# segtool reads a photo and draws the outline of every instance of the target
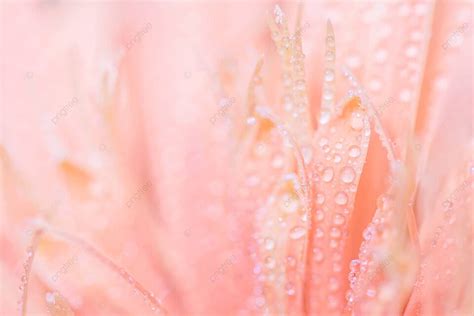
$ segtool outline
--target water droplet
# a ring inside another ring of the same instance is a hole
[[[295,89],[296,87],[296,89],[301,91],[305,89],[305,81],[303,80],[298,80],[296,83]]]
[[[335,57],[335,54],[331,51],[327,51],[325,55],[326,56],[326,60],[329,61],[333,61]]]
[[[323,96],[324,100],[329,101],[331,101],[334,97],[334,95],[333,91],[329,89],[325,89],[323,93]]]
[[[373,288],[369,288],[367,291],[367,296],[372,297],[372,298],[375,297],[376,293],[376,292]]]
[[[319,120],[320,124],[324,125],[328,123],[330,119],[330,112],[326,110],[322,110],[324,111],[321,111],[320,118]]]
[[[289,194],[284,194],[281,199],[280,209],[281,208],[285,213],[293,213],[297,211],[299,207],[299,202],[296,197]]]
[[[341,156],[336,154],[334,157],[334,162],[336,163],[340,163],[342,160]]]
[[[251,126],[256,124],[256,118],[252,116],[253,117],[248,117],[246,121],[247,125],[250,125]]]
[[[411,94],[410,90],[407,89],[403,89],[400,93],[399,97],[400,101],[405,102],[406,102],[410,101],[411,95]]]
[[[317,237],[315,238],[322,238],[324,235],[324,231],[320,228],[318,227],[315,232],[316,232],[315,236]]]
[[[265,260],[265,266],[269,269],[273,269],[275,267],[276,263],[276,262],[274,258],[269,256]]]
[[[265,241],[265,249],[270,250],[274,249],[275,245],[275,244],[274,240],[270,238],[266,238]]]
[[[333,220],[334,224],[339,226],[344,224],[345,220],[345,217],[342,215],[338,213],[336,213]]]
[[[349,148],[349,152],[348,153],[350,157],[355,158],[360,156],[361,152],[360,148],[359,147],[354,145]]]
[[[425,15],[428,11],[429,9],[428,5],[427,5],[423,3],[419,3],[415,5],[415,14],[421,16]]]
[[[324,255],[323,251],[319,248],[313,248],[313,257],[315,261],[316,262],[320,263],[321,262],[324,260]]]
[[[335,310],[340,304],[340,301],[334,296],[330,295],[328,298],[328,303],[329,307],[331,310]]]
[[[292,256],[288,256],[287,258],[287,262],[290,267],[292,267],[296,266],[296,259]]]
[[[306,233],[306,229],[300,226],[295,226],[290,232],[290,238],[295,240],[299,239],[305,235]]]
[[[334,71],[330,69],[329,69],[325,71],[325,75],[324,77],[325,81],[329,82],[334,80]]]
[[[322,180],[326,182],[328,182],[332,181],[334,174],[333,168],[329,167],[325,169],[324,170],[322,176]]]
[[[317,221],[321,221],[324,219],[324,215],[325,216],[323,211],[321,210],[317,210],[316,213],[316,219]]]
[[[296,291],[294,284],[291,282],[290,282],[286,284],[286,293],[290,296],[291,296],[295,295]]]
[[[348,199],[347,195],[343,192],[340,192],[336,194],[335,199],[335,203],[339,205],[345,205],[347,203]]]
[[[453,204],[451,201],[447,200],[446,199],[443,203],[443,207],[446,209],[448,209],[452,208]]]
[[[405,52],[406,56],[410,58],[416,57],[417,53],[418,55],[418,50],[416,46],[412,45],[408,47]]]
[[[347,296],[345,296],[348,303],[352,303],[354,299],[352,292],[352,291],[349,290],[346,295]]]
[[[360,260],[356,259],[352,259],[354,260],[351,260],[350,265],[351,270],[353,270],[357,268],[360,264]]]
[[[320,139],[319,144],[320,147],[325,147],[323,146],[328,145],[329,142],[328,139],[323,137],[323,138]]]
[[[264,297],[260,296],[258,297],[257,297],[255,301],[256,307],[260,308],[264,306],[266,302]]]
[[[301,149],[301,150],[303,158],[305,164],[309,164],[311,161],[313,156],[313,152],[311,147],[307,146],[306,146]]]
[[[255,265],[255,266],[253,270],[253,273],[257,275],[261,273],[262,269],[262,268],[260,264],[259,264]]]
[[[372,238],[374,232],[374,228],[371,226],[369,226],[364,230],[363,234],[363,238],[368,241],[369,240]]]
[[[308,213],[306,212],[301,216],[301,219],[303,222],[307,222],[308,218]]]
[[[322,204],[323,204],[325,200],[325,196],[323,194],[319,193],[318,193],[316,197],[316,200],[317,204],[321,205]]]
[[[456,219],[456,216],[454,215],[450,217],[448,221],[448,224],[451,225],[454,223],[455,223]]]
[[[350,167],[344,167],[341,172],[341,181],[348,184],[349,183],[353,182],[355,178],[355,174],[354,170]]]
[[[333,227],[332,229],[331,227],[330,236],[333,238],[339,238],[341,235],[341,230],[339,228],[335,227]]]
[[[339,283],[336,278],[332,277],[331,277],[329,281],[329,290],[332,292],[337,291],[339,288]]]
[[[335,45],[335,41],[334,37],[330,36],[329,36],[327,37],[326,38],[326,43],[329,47],[333,47]]]
[[[45,295],[45,299],[48,304],[55,304],[55,294],[51,292],[47,292]]]

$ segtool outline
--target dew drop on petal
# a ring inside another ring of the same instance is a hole
[[[336,278],[332,277],[331,279],[330,277],[329,284],[329,290],[333,292],[338,290],[339,288],[339,283]]]
[[[349,290],[346,295],[345,297],[348,303],[352,303],[354,299],[354,297],[352,291]]]
[[[417,56],[418,52],[418,51],[417,47],[412,45],[413,46],[409,46],[406,50],[405,53],[407,57],[412,58]]]
[[[266,302],[264,297],[260,296],[258,297],[257,297],[255,301],[256,307],[260,308],[264,306]]]
[[[324,259],[324,255],[323,251],[319,248],[313,248],[313,257],[316,263],[317,262],[322,262]]]
[[[371,226],[370,226],[366,228],[363,233],[363,238],[367,241],[371,239],[373,235],[374,231],[373,227]]]
[[[315,232],[316,232],[315,236],[317,237],[315,238],[320,238],[324,237],[324,231],[320,228],[318,227]]]
[[[334,71],[329,69],[327,71],[326,69],[325,75],[324,77],[325,81],[329,82],[334,80]]]
[[[335,54],[331,51],[327,51],[325,55],[326,56],[326,60],[329,61],[333,61],[335,57]]]
[[[338,213],[334,215],[334,219],[333,220],[334,224],[339,226],[343,224],[344,224],[345,220],[344,216],[340,214],[339,215]]]
[[[335,45],[335,41],[334,37],[330,36],[329,36],[327,37],[326,38],[326,44],[331,47],[333,47]]]
[[[287,282],[286,289],[286,293],[290,296],[291,296],[295,295],[296,291],[295,287],[293,283],[289,282],[288,284]]]
[[[328,123],[330,119],[330,112],[325,110],[321,111],[321,114],[319,120],[320,124],[324,125]]]
[[[311,162],[313,155],[312,148],[310,147],[303,147],[301,150],[303,158],[305,164],[309,164]]]
[[[318,193],[316,197],[316,200],[317,204],[321,205],[322,204],[323,204],[325,200],[325,196],[323,194],[319,193]]]
[[[274,249],[275,245],[275,244],[274,240],[270,238],[266,238],[265,241],[265,249],[270,250]]]
[[[251,126],[256,124],[256,118],[254,117],[248,117],[246,121],[247,125],[250,125]]]
[[[261,273],[262,269],[262,268],[260,264],[259,264],[255,265],[255,266],[253,270],[253,273],[257,275]]]
[[[367,290],[367,296],[372,297],[372,298],[375,297],[376,293],[377,292],[373,289],[371,288]]]
[[[319,143],[320,147],[322,147],[328,144],[329,140],[328,142],[328,139],[323,137],[323,138],[320,139]]]
[[[48,304],[55,304],[55,294],[51,292],[47,292],[45,295],[45,299]]]
[[[282,197],[280,206],[282,210],[286,213],[292,213],[296,212],[299,207],[299,203],[297,199],[293,196],[289,194],[286,194]]]
[[[336,194],[335,199],[335,203],[339,205],[345,205],[347,203],[348,199],[347,195],[343,192],[340,192]]]
[[[269,269],[273,269],[275,267],[276,263],[275,259],[272,257],[267,257],[265,260],[265,266]]]
[[[325,216],[323,211],[319,210],[317,210],[316,213],[316,219],[317,221],[321,221],[324,219],[324,215]]]
[[[359,147],[354,145],[349,148],[349,152],[348,153],[350,157],[355,158],[360,156],[361,151]]]
[[[447,200],[446,199],[443,203],[443,207],[447,209],[448,209],[452,208],[453,204],[451,201]]]
[[[290,232],[290,238],[295,240],[299,239],[305,235],[306,233],[306,229],[300,226],[295,226]]]
[[[341,172],[341,181],[348,184],[353,182],[355,178],[355,174],[354,170],[350,167],[344,167]]]
[[[330,101],[334,98],[334,94],[332,90],[326,89],[325,91],[324,89],[323,96],[324,100],[329,101]]]
[[[328,182],[332,181],[334,174],[333,168],[329,167],[325,169],[324,170],[322,176],[322,180],[326,182]]]
[[[410,101],[411,95],[411,94],[410,90],[407,89],[403,89],[400,93],[399,97],[400,101],[405,102],[406,102]]]
[[[333,238],[339,238],[341,235],[341,230],[339,228],[335,227],[333,227],[332,229],[331,227],[330,236]]]
[[[287,258],[287,262],[290,267],[292,267],[296,266],[296,259],[292,256],[288,256]]]

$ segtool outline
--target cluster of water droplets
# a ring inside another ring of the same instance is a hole
[[[19,301],[17,302],[19,311],[26,310],[26,306],[22,305],[26,303],[27,291],[29,275],[30,273],[34,257],[34,249],[32,245],[27,248],[26,257],[27,255],[26,260],[23,264],[23,271],[20,278],[21,282],[19,288],[19,290],[21,294]]]
[[[378,207],[372,220],[362,233],[363,239],[360,248],[358,258],[351,261],[350,266],[350,271],[348,276],[349,284],[349,289],[346,294],[347,307],[351,309],[356,299],[361,295],[369,299],[375,298],[377,294],[377,289],[372,286],[367,286],[374,277],[376,273],[381,271],[384,266],[390,264],[389,262],[379,262],[380,260],[375,257],[374,247],[377,242],[388,237],[386,224],[392,213],[393,202],[389,196],[381,196],[378,200]],[[361,293],[362,289],[365,289],[365,293]]]

